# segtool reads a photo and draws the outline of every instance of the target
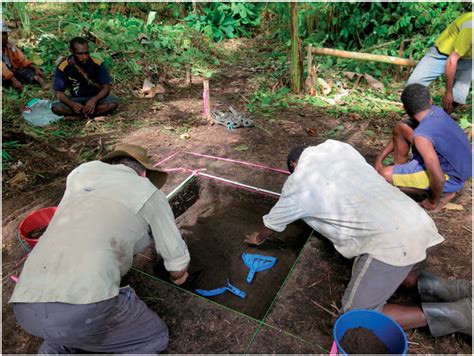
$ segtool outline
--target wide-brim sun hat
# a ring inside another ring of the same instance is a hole
[[[100,161],[107,162],[118,157],[129,157],[134,159],[144,166],[147,171],[147,177],[157,188],[161,188],[165,183],[167,179],[167,173],[162,171],[157,168],[153,167],[152,163],[149,158],[145,149],[139,146],[130,144],[120,144],[115,147],[113,151],[104,156]]]

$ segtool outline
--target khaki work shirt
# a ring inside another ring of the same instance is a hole
[[[141,177],[132,169],[124,165],[112,165],[97,161],[83,164],[72,171],[67,178],[66,191],[51,222],[26,261],[18,283],[9,302],[21,303],[46,302],[60,302],[74,304],[86,304],[106,300],[118,295],[121,278],[126,274],[131,267],[134,255],[154,241],[157,253],[163,258],[165,267],[168,271],[179,271],[186,267],[190,260],[188,249],[175,224],[174,217],[165,195],[152,184],[147,178]]]
[[[348,259],[364,254],[368,254],[385,263],[395,266],[407,266],[426,259],[426,249],[442,242],[444,238],[439,234],[433,221],[421,207],[398,189],[387,183],[383,177],[378,174],[351,145],[333,140],[328,140],[318,146],[306,148],[301,155],[294,173],[285,182],[280,199],[263,220],[266,227],[277,232],[283,231],[289,223],[301,219],[332,242],[338,252]]]

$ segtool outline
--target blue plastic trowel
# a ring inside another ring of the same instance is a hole
[[[228,291],[237,296],[243,299],[247,298],[246,297],[246,293],[243,291],[239,289],[230,283],[229,278],[227,280],[227,286],[224,287],[211,290],[195,289],[195,292],[203,296],[208,297],[219,295],[224,293]]]
[[[242,258],[245,264],[250,270],[248,274],[246,279],[248,283],[251,283],[253,279],[256,272],[260,272],[271,268],[275,265],[277,261],[277,257],[261,255],[257,254],[243,253]]]

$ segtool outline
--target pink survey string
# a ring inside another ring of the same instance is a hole
[[[253,193],[257,193],[268,196],[274,198],[274,199],[279,197],[276,195],[264,192],[257,189],[253,189],[249,187],[245,187],[236,183],[228,182],[223,181],[214,177],[205,175],[202,175],[199,173],[207,169],[203,169],[193,170],[183,167],[178,167],[174,168],[165,169],[162,171],[169,172],[185,172],[190,173],[195,176],[199,176],[201,178],[205,178],[220,182],[220,183],[248,191]]]
[[[233,159],[222,157],[210,155],[193,152],[186,151],[182,153],[184,153],[192,155],[211,159],[220,160],[228,162],[240,164],[254,167],[258,168],[272,171],[289,175],[291,173],[288,171],[283,169],[275,168],[260,164],[252,163],[244,161]],[[155,167],[161,165],[177,155],[183,152],[177,151],[152,166]]]
[[[269,167],[261,164],[257,164],[238,160],[221,157],[209,155],[186,151],[185,153],[196,156],[202,157],[219,160],[250,166],[254,167],[268,170],[289,175],[290,173],[289,171],[281,169]]]
[[[174,153],[164,159],[153,165],[153,167],[157,167],[157,166],[161,165],[175,156],[180,153],[182,152],[178,151]]]

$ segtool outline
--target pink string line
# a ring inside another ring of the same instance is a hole
[[[201,178],[205,178],[217,181],[221,184],[224,184],[235,187],[236,188],[248,191],[253,193],[257,193],[263,195],[274,198],[274,199],[278,199],[278,196],[257,190],[241,186],[240,185],[227,182],[224,182],[211,177],[199,175],[199,172],[197,175]]]
[[[153,165],[153,167],[156,167],[162,164],[175,156],[181,152],[179,151],[178,151],[174,153],[164,159]]]
[[[241,185],[228,182],[225,182],[215,178],[201,175],[200,172],[205,170],[207,169],[203,169],[193,170],[183,167],[177,167],[175,168],[164,169],[165,172],[175,172],[177,171],[191,173],[196,176],[198,176],[201,178],[205,178],[217,181],[220,183],[238,188],[254,193],[258,193],[264,195],[269,196],[277,200],[278,196],[257,190],[241,186]]]
[[[13,280],[16,284],[18,281],[18,277],[17,277],[13,275],[9,277],[12,279],[10,280]]]
[[[204,154],[199,153],[195,152],[184,151],[184,153],[196,156],[207,158],[224,161],[234,163],[245,165],[268,170],[289,175],[291,173],[288,171],[283,169],[275,168],[260,164],[253,163],[222,157]],[[164,159],[153,165],[153,167],[157,167],[167,161],[179,154],[182,151],[177,151]]]
[[[269,167],[261,164],[257,164],[238,160],[220,157],[192,152],[185,151],[184,153],[191,154],[191,155],[203,157],[208,158],[225,161],[239,164],[246,165],[262,169],[264,169],[277,172],[289,175],[290,173],[289,171],[281,169]]]

